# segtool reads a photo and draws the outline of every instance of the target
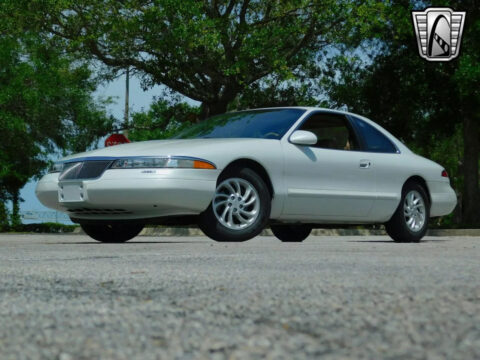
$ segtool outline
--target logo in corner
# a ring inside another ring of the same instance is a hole
[[[441,7],[437,8],[428,8],[423,11],[412,11],[413,23],[417,39],[418,47],[420,56],[428,61],[450,61],[459,56],[461,41],[466,14],[466,12],[454,11],[447,7]]]

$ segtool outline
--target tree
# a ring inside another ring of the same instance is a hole
[[[355,33],[375,24],[381,17],[383,3],[375,1],[343,0],[274,0],[270,1],[248,0],[125,0],[17,0],[7,2],[6,10],[20,26],[29,27],[35,25],[41,30],[65,40],[69,49],[91,55],[115,69],[133,68],[143,75],[144,85],[162,84],[179,93],[202,103],[202,117],[225,112],[229,103],[251,84],[273,73],[292,75],[321,55],[320,50],[334,43],[343,42]]]
[[[170,137],[182,129],[193,123],[197,122],[199,117],[200,109],[190,105],[177,99],[165,100],[159,98],[154,100],[147,112],[137,112],[132,115],[131,127],[129,129],[129,138],[134,141],[139,141],[157,139],[165,139]]]
[[[462,52],[460,59],[457,62],[457,66],[453,80],[456,82],[457,95],[459,100],[457,117],[459,114],[463,122],[463,129],[464,151],[463,162],[464,184],[463,192],[464,194],[462,208],[463,221],[470,224],[476,224],[480,223],[480,201],[479,178],[480,134],[480,38],[478,35],[480,31],[480,1],[471,0],[469,1],[458,1],[456,5],[463,10],[467,10],[467,15],[463,39]]]
[[[12,30],[9,34],[0,32],[0,133],[2,137],[0,144],[0,197],[2,201],[11,200],[13,204],[11,218],[14,225],[20,221],[19,214],[20,190],[30,178],[39,176],[50,163],[50,156],[60,150],[64,152],[85,150],[93,141],[106,134],[112,127],[113,119],[106,116],[104,105],[93,100],[92,94],[96,87],[96,80],[92,79],[88,64],[78,62],[73,56],[62,53],[48,38],[43,38],[35,34],[28,33],[20,34]]]
[[[9,213],[5,204],[5,200],[6,198],[5,194],[0,194],[0,232],[2,232],[8,229],[9,225]]]
[[[313,83],[310,78],[298,79],[290,81],[276,77],[261,80],[252,84],[239,95],[229,106],[229,110],[240,110],[256,108],[291,106],[316,106],[320,103],[318,89]]]

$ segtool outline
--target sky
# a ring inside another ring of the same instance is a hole
[[[113,97],[116,103],[107,107],[107,112],[119,120],[123,119],[125,102],[125,76],[122,76],[96,90],[95,97]],[[135,77],[130,77],[130,90],[129,103],[130,113],[148,109],[154,97],[162,95],[162,87],[156,86],[146,91],[141,88],[139,79]],[[45,207],[39,202],[35,195],[36,181],[31,181],[22,189],[20,195],[25,200],[20,205],[21,211],[53,211]],[[103,147],[103,143],[99,143],[99,147]],[[194,102],[189,99],[187,101],[193,104]]]

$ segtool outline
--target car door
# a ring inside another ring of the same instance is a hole
[[[388,220],[396,209],[400,200],[402,187],[406,178],[404,163],[401,160],[400,150],[396,146],[381,130],[372,124],[356,116],[349,115],[350,122],[355,129],[361,143],[361,147],[365,157],[368,157],[375,166],[376,186],[376,199],[370,215],[372,221],[383,222]]]
[[[294,145],[286,139],[282,142],[285,160],[285,180],[287,191],[287,199],[284,206],[283,219],[297,219],[357,221],[368,217],[375,199],[375,166],[366,154],[359,151],[360,145],[355,131],[347,117],[342,114],[325,112],[314,112],[300,124],[296,130],[304,130],[313,132],[317,137],[317,144],[310,146]]]

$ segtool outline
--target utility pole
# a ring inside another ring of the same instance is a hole
[[[127,67],[126,72],[126,84],[125,101],[124,120],[124,128],[123,132],[124,136],[128,138],[129,115],[129,67]]]

